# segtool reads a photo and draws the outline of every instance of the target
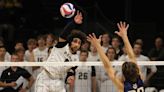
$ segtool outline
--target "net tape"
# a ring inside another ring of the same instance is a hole
[[[100,62],[95,61],[97,62],[93,61],[95,62],[91,61],[83,62],[75,61],[71,61],[73,62],[0,62],[0,66],[103,66],[103,64],[100,60]],[[160,66],[164,66],[164,61],[137,61],[138,66],[139,65],[143,65],[146,66],[144,65],[150,66],[155,65]],[[114,61],[116,62],[112,62],[110,63],[114,66],[120,66],[125,62],[121,61]]]

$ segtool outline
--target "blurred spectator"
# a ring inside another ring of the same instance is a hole
[[[149,84],[150,79],[157,71],[157,70],[156,66],[140,66],[141,71],[143,75],[145,87],[146,85],[147,87],[150,83]],[[133,48],[135,56],[136,56],[137,62],[140,62],[145,61],[150,62],[150,59],[148,57],[141,54],[142,50],[142,45],[138,43],[134,43]],[[122,58],[122,60],[120,59],[118,60],[123,61],[130,61],[128,56],[125,57],[127,58]],[[148,73],[147,73],[149,68],[150,72]]]
[[[34,79],[32,75],[26,70],[20,67],[15,66],[11,66],[13,67],[10,67],[3,71],[3,72],[0,79],[1,82],[9,83],[13,83],[20,79],[21,79],[22,83],[19,85],[20,84],[16,84],[16,87],[16,88],[13,87],[14,85],[8,87],[4,87],[4,89],[0,92],[25,92],[33,85]],[[11,58],[11,62],[17,62],[18,60],[18,56],[16,54],[12,54]],[[23,87],[24,79],[27,79],[28,81],[28,85],[25,87]],[[19,78],[22,77],[24,78]]]
[[[118,36],[114,36],[113,38],[112,36],[112,42],[111,43],[112,47],[116,50],[116,59],[118,59],[123,53],[123,51],[121,49],[121,40]]]
[[[99,73],[97,75],[99,78],[98,77],[99,81],[100,92],[117,92],[117,90],[110,78],[109,79],[108,75],[102,66],[101,67],[99,71],[98,69]],[[113,47],[109,47],[106,52],[106,55],[111,62],[116,62],[116,58],[115,60],[116,56],[116,51]],[[115,74],[117,75],[119,71],[120,71],[118,66],[113,66],[113,67],[115,70]],[[107,85],[109,86],[106,86]]]
[[[55,46],[57,43],[57,37],[55,37],[52,33],[48,33],[50,34],[47,34],[46,39],[46,44],[47,48],[52,47],[50,46]]]
[[[144,50],[147,48],[144,48],[144,44],[143,39],[139,38],[137,39],[136,39],[134,43],[136,43],[141,44],[142,48],[143,48],[141,54],[142,52],[142,54],[147,56],[147,51]]]
[[[111,47],[110,42],[111,39],[108,33],[104,33],[103,35],[102,33],[101,43],[102,47],[104,50],[104,52],[106,52],[109,46],[110,47]]]
[[[19,41],[15,43],[14,51],[18,49],[25,49],[23,45],[23,44],[24,43]]]
[[[87,60],[90,61],[94,61],[92,62],[99,61],[100,61],[100,59],[96,48],[92,45],[90,45],[90,49],[89,54]]]
[[[157,37],[155,40],[155,47],[151,49],[149,53],[148,52],[148,56],[149,56],[151,60],[155,61],[155,60],[159,61],[163,61],[164,59],[164,53],[163,40],[161,37]]]
[[[5,50],[5,56],[4,60],[6,61],[10,61],[11,57],[10,53],[6,51],[6,48],[4,43],[4,39],[0,37],[0,47],[4,48]]]
[[[75,76],[75,82],[74,89],[75,91],[73,92],[96,92],[96,76],[95,67],[93,66],[78,66],[76,70],[74,71],[76,71]],[[82,50],[80,53],[80,61],[83,62],[87,62],[88,55],[88,51],[86,50]]]
[[[27,61],[31,61],[35,59],[32,59],[32,54],[33,50],[37,47],[37,43],[36,39],[32,38],[30,38],[27,42],[27,48],[28,48],[25,52],[25,60]]]
[[[123,54],[117,59],[120,61],[126,60],[127,53],[124,45],[122,48]]]
[[[80,49],[82,50],[86,50],[89,51],[90,47],[90,43],[87,41],[83,44],[82,45]]]
[[[149,53],[148,54],[151,60],[156,61],[164,61],[164,54],[163,39],[161,37],[157,37],[156,39],[155,37],[155,41],[154,45],[155,43],[155,47],[151,49]],[[164,88],[163,81],[164,83],[164,66],[157,66],[158,71],[157,72],[153,77],[151,80],[151,86],[154,86],[159,90]]]

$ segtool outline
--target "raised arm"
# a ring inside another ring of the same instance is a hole
[[[81,27],[79,26],[83,23],[82,19],[83,21],[83,17],[81,12],[77,11],[77,12],[76,16],[75,16],[73,21],[66,25],[66,26],[62,32],[61,33],[59,38],[59,42],[65,42],[67,37],[68,37],[69,33],[70,35],[73,29],[77,29]]]
[[[112,80],[119,90],[123,90],[123,84],[117,77],[116,79],[115,71],[112,66],[108,58],[105,54],[100,44],[100,40],[98,40],[95,35],[96,34],[91,34],[93,35],[89,35],[87,38],[88,41],[91,42],[92,45],[95,46],[98,52],[103,63],[105,69],[107,73],[111,80]],[[100,35],[99,39],[102,37]]]
[[[124,22],[119,22],[121,23],[117,23],[117,24],[119,31],[120,32],[116,31],[115,33],[121,37],[124,43],[126,51],[127,51],[127,54],[131,62],[132,62],[136,63],[136,59],[132,48],[127,35],[127,31],[129,27],[129,24],[127,24]]]
[[[124,22],[119,22],[121,23],[117,23],[117,24],[119,31],[120,32],[116,31],[115,33],[121,37],[124,43],[126,51],[127,51],[127,54],[130,60],[130,62],[136,63],[137,64],[136,58],[131,45],[128,38],[127,33],[128,27],[129,29],[129,24],[127,24]],[[140,77],[141,75],[141,79],[145,79],[144,78],[141,72],[141,70],[138,66]]]

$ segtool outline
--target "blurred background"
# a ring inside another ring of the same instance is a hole
[[[98,33],[98,34],[106,31],[112,34],[116,30],[116,23],[119,21],[127,21],[131,26],[129,36],[133,42],[135,40],[138,38],[142,38],[145,43],[146,49],[147,50],[149,50],[153,45],[154,38],[158,35],[163,36],[164,35],[162,25],[163,25],[161,17],[162,15],[162,8],[159,1],[157,2],[153,1],[133,0],[109,0],[111,1],[103,0],[0,0],[0,36],[2,36],[5,40],[6,45],[7,43],[7,49],[10,51],[14,45],[15,42],[19,40],[25,42],[31,37],[35,37],[40,34],[53,33],[56,35],[58,35],[66,24],[67,24],[70,19],[65,19],[61,17],[59,9],[61,5],[62,4],[66,2],[70,2],[74,4],[76,8],[82,11],[84,15],[85,28],[85,32],[87,33],[94,32]]]
[[[19,49],[22,49],[22,53],[19,58],[21,62],[24,62],[24,56],[26,52],[24,51],[32,51],[27,54],[28,58],[32,58],[31,54],[35,48],[42,48],[53,46],[57,42],[56,39],[65,27],[73,18],[66,19],[61,16],[60,11],[60,6],[64,3],[69,2],[73,3],[76,9],[81,11],[84,17],[83,22],[83,31],[88,34],[93,32],[98,35],[105,33],[108,33],[101,39],[106,39],[102,42],[102,46],[108,47],[112,46],[118,51],[117,55],[122,55],[124,56],[122,48],[123,45],[120,42],[119,38],[114,39],[114,31],[118,31],[116,24],[120,21],[125,21],[130,24],[128,36],[132,44],[136,43],[139,38],[140,49],[135,51],[146,56],[148,56],[152,60],[160,61],[164,61],[164,51],[163,40],[164,36],[163,25],[163,10],[164,8],[162,4],[159,0],[154,1],[146,0],[0,0],[0,46],[4,45],[8,55],[6,60],[10,61],[10,55],[15,51],[19,52]],[[158,66],[156,71],[152,73],[153,69],[149,69],[145,73],[152,74],[150,78],[150,83],[145,83],[151,85],[145,85],[155,87],[159,90],[164,88],[164,66]],[[44,58],[47,59],[47,56],[43,58],[40,54],[35,55],[37,60],[33,60],[38,62],[42,62]],[[87,42],[81,46],[89,51],[90,46]],[[0,59],[6,55],[0,50]],[[41,35],[39,40],[29,38],[36,38]],[[42,36],[46,34],[46,39]],[[142,57],[141,61],[146,61]],[[31,43],[28,41],[31,39]],[[46,50],[46,56],[48,53]],[[30,59],[26,60],[30,62]],[[127,61],[126,59],[121,61]],[[43,40],[40,42],[41,38]],[[46,43],[46,47],[45,45],[44,41]],[[49,46],[49,42],[51,43]],[[28,45],[32,45],[31,47]],[[26,43],[29,42],[29,44]]]

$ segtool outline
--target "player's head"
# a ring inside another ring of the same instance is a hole
[[[134,43],[133,48],[135,56],[136,55],[140,55],[142,51],[142,45],[139,43]]]
[[[78,30],[74,31],[69,35],[67,39],[69,39],[66,41],[68,41],[70,49],[72,53],[76,53],[76,51],[80,49],[81,45],[86,41],[86,34]]]
[[[109,44],[111,39],[109,34],[106,32],[102,34],[101,43],[102,45],[108,43]]]
[[[18,62],[18,55],[14,52],[13,54],[12,52],[11,58],[11,62]]]
[[[125,62],[124,64],[123,62],[122,68],[122,72],[125,79],[126,80],[127,80],[133,83],[136,82],[139,76],[139,71],[138,67],[135,63],[131,62]]]
[[[80,61],[84,61],[83,62],[87,61],[88,55],[89,54],[87,50],[81,50],[80,53]]]
[[[6,53],[6,48],[4,46],[0,46],[0,58],[4,58]]]
[[[116,57],[116,51],[113,47],[109,47],[106,52],[107,57],[111,60],[109,61],[113,61]]]

